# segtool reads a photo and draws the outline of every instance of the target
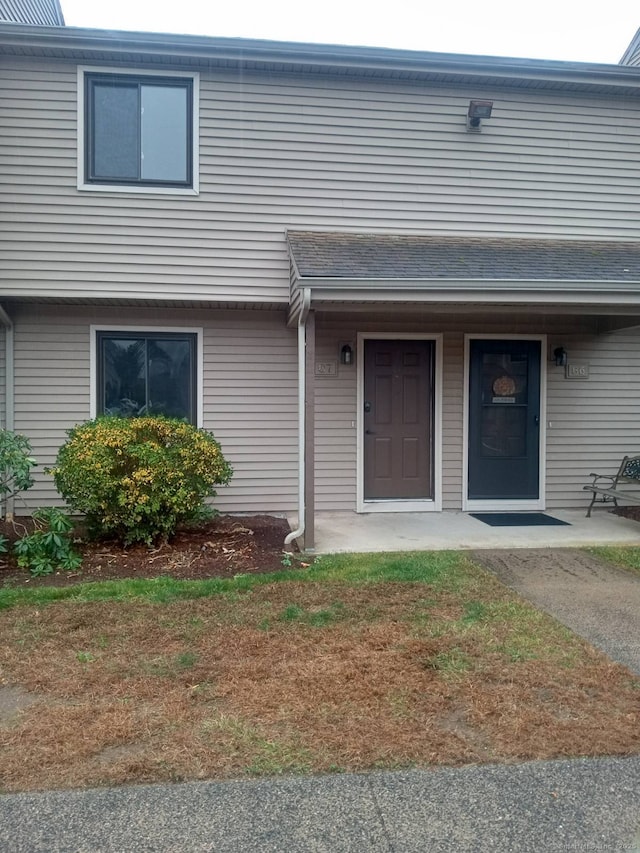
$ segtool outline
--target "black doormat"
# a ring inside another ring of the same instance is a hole
[[[533,526],[566,525],[570,526],[570,523],[557,519],[540,512],[487,512],[483,513],[470,513],[471,516],[491,526]]]

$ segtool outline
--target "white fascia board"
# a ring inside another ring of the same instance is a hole
[[[589,305],[626,305],[634,307],[640,306],[640,282],[598,281],[536,281],[512,280],[506,281],[419,279],[414,280],[400,279],[312,279],[306,277],[299,283],[311,288],[312,303],[328,301],[380,303],[385,302],[469,302],[493,304],[497,302],[514,304]]]

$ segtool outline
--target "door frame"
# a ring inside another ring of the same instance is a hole
[[[546,506],[545,486],[546,482],[546,430],[547,426],[546,413],[547,389],[547,335],[526,334],[490,333],[486,334],[474,333],[465,335],[464,344],[463,436],[462,511],[495,511],[544,510]],[[472,500],[468,496],[469,417],[470,367],[470,344],[472,340],[524,340],[540,342],[540,406],[538,499],[528,499],[522,500],[508,499]]]
[[[438,511],[442,511],[442,344],[443,338],[442,334],[411,332],[357,332],[357,357],[356,361],[357,373],[357,422],[357,484],[356,509],[357,513]],[[433,441],[433,479],[434,497],[429,499],[400,499],[394,500],[382,499],[364,500],[364,420],[363,416],[364,398],[364,342],[369,339],[421,340],[434,342],[434,402],[432,443]]]

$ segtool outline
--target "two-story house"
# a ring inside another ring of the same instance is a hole
[[[619,66],[67,28],[37,24],[0,23],[1,327],[2,423],[30,437],[39,463],[52,463],[69,427],[101,413],[161,412],[187,418],[215,432],[235,470],[234,480],[219,494],[218,508],[232,512],[299,513],[307,546],[312,546],[314,511],[383,512],[579,507],[586,503],[582,487],[591,469],[614,467],[625,452],[640,452],[640,62],[637,36]],[[56,501],[54,484],[44,473],[28,497],[34,507]]]

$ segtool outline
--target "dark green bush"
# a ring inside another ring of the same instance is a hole
[[[6,430],[0,429],[0,518],[7,509],[6,501],[19,493],[28,489],[33,485],[32,469],[36,464],[36,460],[32,457],[30,442],[25,436]],[[0,534],[0,553],[6,553],[8,549],[8,540]]]
[[[90,530],[97,535],[114,537],[126,544],[137,542],[151,543],[174,533],[178,524],[198,516],[206,498],[215,496],[215,486],[229,482],[233,471],[223,456],[220,446],[211,433],[181,421],[158,416],[132,418],[102,417],[69,430],[69,438],[59,452],[53,474],[57,488],[73,510],[85,514]]]
[[[50,574],[59,569],[70,571],[77,569],[83,560],[73,547],[71,535],[73,523],[64,512],[56,508],[42,508],[32,512],[35,528],[31,534],[25,534],[14,544],[14,550],[18,558],[18,565],[22,568],[27,568],[34,577]]]
[[[6,430],[0,430],[0,499],[4,500],[30,488],[33,484],[32,470],[37,461],[31,455],[31,447],[29,441],[25,436]]]

